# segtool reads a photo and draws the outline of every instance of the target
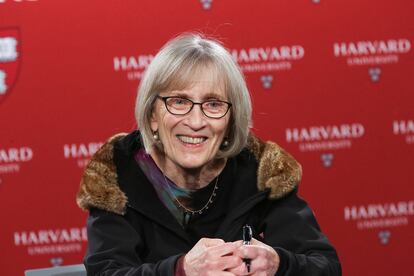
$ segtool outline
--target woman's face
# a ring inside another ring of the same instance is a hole
[[[163,145],[165,157],[166,167],[173,166],[178,166],[184,169],[196,169],[204,166],[214,159],[226,134],[230,116],[230,110],[224,117],[217,119],[210,118],[204,115],[200,105],[194,105],[192,110],[188,114],[182,115],[174,115],[168,112],[163,101],[157,98],[154,107],[151,123],[151,128],[154,132],[158,131],[159,137]],[[208,72],[205,72],[196,79],[191,87],[178,91],[170,91],[159,94],[161,96],[178,96],[190,99],[195,102],[201,102],[213,99],[228,101],[223,86],[215,85],[208,76]]]

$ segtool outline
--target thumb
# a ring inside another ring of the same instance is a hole
[[[267,245],[262,242],[254,238],[252,238],[251,243],[251,245]]]

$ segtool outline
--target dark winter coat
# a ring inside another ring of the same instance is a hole
[[[88,249],[84,262],[89,275],[173,275],[177,259],[191,249],[194,245],[180,225],[159,200],[154,189],[137,164],[133,155],[140,146],[138,131],[128,135],[120,134],[112,137],[92,158],[85,171],[77,198],[77,202],[80,207],[90,212],[87,224],[88,234]],[[242,189],[247,185],[257,185],[257,192],[242,202],[237,203],[220,224],[215,237],[228,241],[241,240],[241,227],[247,223],[253,226],[254,237],[273,247],[280,256],[280,266],[277,275],[341,275],[341,267],[335,250],[321,231],[311,210],[305,202],[297,196],[297,185],[301,177],[301,167],[290,155],[274,143],[261,141],[250,135],[247,148],[234,158],[237,169],[234,178],[236,189]]]

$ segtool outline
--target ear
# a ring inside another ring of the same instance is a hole
[[[228,120],[227,123],[226,129],[225,133],[224,138],[229,137],[232,131],[232,129],[234,125],[234,123],[232,117],[231,117],[226,120]]]
[[[150,124],[151,128],[152,131],[155,132],[158,130],[158,122],[155,110],[154,108],[151,114]]]

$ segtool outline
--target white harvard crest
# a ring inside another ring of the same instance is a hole
[[[7,95],[10,94],[12,88],[17,78],[20,62],[21,56],[20,51],[19,30],[15,28],[5,28],[0,30],[0,102],[2,102]]]
[[[0,71],[0,95],[3,94],[5,94],[7,89],[6,80],[6,75],[5,71],[1,70]]]
[[[12,37],[0,37],[0,62],[5,62],[14,61],[17,59],[18,55],[16,48],[17,44],[17,42],[16,38]]]
[[[213,0],[200,0],[200,4],[201,3],[204,10],[208,10],[211,9],[212,3]]]

